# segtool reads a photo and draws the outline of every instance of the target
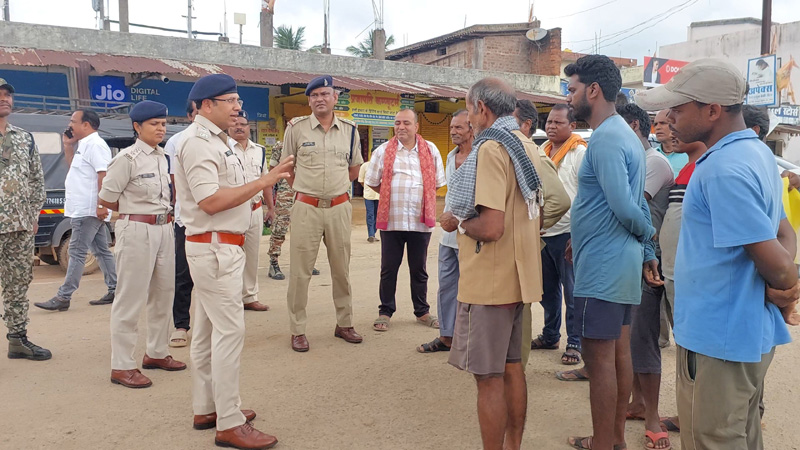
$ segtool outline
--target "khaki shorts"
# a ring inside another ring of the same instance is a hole
[[[506,363],[521,363],[522,333],[522,321],[523,303],[499,306],[466,304],[459,301],[458,304],[452,345],[449,357],[449,364],[475,375],[503,376]]]

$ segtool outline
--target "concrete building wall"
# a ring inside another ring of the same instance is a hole
[[[555,76],[544,76],[521,73],[505,73],[498,71],[443,67],[388,61],[318,54],[230,43],[148,35],[7,22],[0,22],[0,41],[4,47],[12,47],[153,57],[197,62],[310,73],[327,73],[337,76],[412,80],[425,83],[461,86],[466,87],[487,76],[497,76],[506,80],[518,90],[559,94],[559,78]]]
[[[705,38],[719,36],[731,33],[734,33],[745,30],[760,30],[760,25],[746,23],[742,24],[728,24],[693,27],[688,27],[687,36],[688,41],[703,39]]]

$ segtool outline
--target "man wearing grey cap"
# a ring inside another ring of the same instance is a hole
[[[764,387],[764,379],[777,345],[788,343],[791,339],[779,308],[786,307],[798,298],[798,272],[793,262],[796,251],[796,237],[782,209],[782,186],[772,153],[745,124],[741,110],[748,86],[739,70],[729,62],[713,59],[701,59],[686,66],[665,85],[636,95],[636,103],[648,110],[669,109],[670,128],[679,140],[685,142],[702,141],[709,149],[698,161],[683,201],[683,217],[675,264],[675,288],[674,335],[677,346],[677,396],[683,449],[763,449],[758,402]]]

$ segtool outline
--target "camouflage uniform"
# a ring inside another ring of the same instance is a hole
[[[277,264],[281,251],[281,247],[285,240],[285,237],[289,227],[291,210],[294,202],[294,192],[286,180],[280,180],[276,187],[276,201],[275,216],[271,230],[270,243],[268,252],[270,259],[270,264]],[[282,142],[277,142],[273,148],[270,160],[270,167],[278,166],[280,160],[283,146]]]
[[[3,288],[4,320],[10,334],[25,334],[28,318],[28,306],[27,291],[33,276],[34,233],[33,228],[45,199],[44,177],[39,154],[32,135],[24,130],[9,124],[2,139],[2,153],[0,157],[0,284]]]

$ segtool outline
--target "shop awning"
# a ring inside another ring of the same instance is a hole
[[[196,78],[215,73],[227,73],[239,82],[277,86],[290,85],[304,86],[319,74],[198,63],[156,58],[73,52],[0,47],[0,65],[35,66],[44,67],[53,65],[77,68],[80,61],[86,61],[98,72],[144,73],[151,72],[165,75],[176,74]],[[372,90],[398,93],[419,94],[434,98],[465,98],[467,87],[421,83],[403,80],[369,79],[357,77],[338,77],[334,77],[336,86],[352,90]],[[518,92],[519,97],[539,103],[564,103],[565,99],[562,95],[531,92]]]

